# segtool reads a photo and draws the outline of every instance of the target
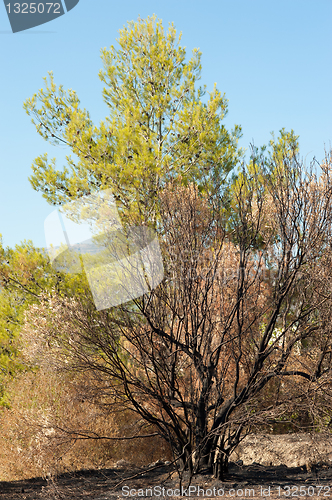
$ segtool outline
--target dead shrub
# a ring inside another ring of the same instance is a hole
[[[146,434],[146,429],[141,429],[140,423],[135,415],[127,411],[123,411],[111,415],[104,412],[90,401],[81,399],[77,390],[80,380],[69,373],[62,373],[41,368],[35,371],[23,373],[9,384],[10,408],[3,408],[0,414],[0,423],[2,431],[0,438],[0,480],[5,481],[17,480],[40,476],[45,477],[52,477],[56,474],[84,469],[94,469],[111,467],[121,459],[137,465],[143,465],[163,457],[169,458],[170,454],[164,442],[154,436],[150,438],[118,441],[112,438],[136,435],[142,431]]]

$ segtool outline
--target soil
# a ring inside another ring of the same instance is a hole
[[[274,500],[278,498],[332,498],[332,464],[329,460],[332,449],[329,442],[325,440],[312,442],[309,435],[292,435],[279,436],[253,436],[244,441],[237,453],[236,462],[231,462],[227,476],[221,482],[204,473],[194,477],[188,490],[188,476],[184,476],[181,485],[173,466],[161,462],[142,468],[120,461],[112,469],[87,470],[46,479],[38,478],[23,481],[7,482],[0,482],[0,500],[112,500],[128,498],[143,498],[171,500],[188,497],[195,498],[254,498]],[[289,463],[273,463],[283,458],[287,462],[287,453]],[[322,450],[327,452],[324,460],[315,460],[322,457]],[[297,466],[291,465],[296,459],[298,462]]]
[[[259,434],[247,436],[240,444],[230,458],[234,462],[241,459],[244,465],[249,465],[253,462],[257,462],[263,465],[286,465],[289,467],[300,467],[304,465],[310,468],[310,463],[316,463],[323,462],[332,466],[332,437],[325,434],[292,433],[279,435]]]

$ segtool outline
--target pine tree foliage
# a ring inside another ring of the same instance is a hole
[[[75,92],[56,85],[52,73],[45,80],[45,87],[25,102],[25,108],[42,137],[53,145],[66,144],[72,153],[67,158],[67,165],[61,170],[57,170],[55,159],[49,160],[46,154],[35,159],[30,180],[33,188],[42,192],[47,201],[53,204],[61,204],[104,187],[112,187],[122,213],[134,213],[153,220],[155,216],[158,194],[168,181],[179,178],[183,184],[193,181],[198,185],[199,190],[217,198],[227,175],[234,167],[241,155],[237,145],[242,129],[237,125],[229,132],[222,122],[227,113],[228,101],[215,86],[206,97],[206,88],[198,85],[201,72],[201,53],[195,48],[189,61],[172,24],[166,33],[161,22],[154,16],[135,22],[130,22],[121,30],[117,48],[102,49],[103,68],[99,75],[104,85],[103,96],[108,108],[108,117],[98,126],[93,124],[89,112],[81,107],[79,99]]]

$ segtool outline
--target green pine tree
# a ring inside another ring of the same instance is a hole
[[[198,85],[201,73],[201,53],[195,48],[191,57],[187,62],[185,49],[179,45],[180,40],[173,25],[165,32],[161,21],[154,16],[128,23],[121,31],[117,46],[101,50],[104,67],[99,76],[105,85],[103,95],[109,114],[98,126],[93,123],[87,110],[81,108],[79,98],[73,90],[66,91],[55,84],[52,72],[45,80],[45,87],[25,102],[25,110],[31,116],[39,134],[53,145],[66,144],[71,152],[67,159],[67,165],[61,170],[57,170],[55,158],[50,160],[45,153],[34,160],[30,181],[34,189],[41,192],[49,203],[57,205],[110,186],[113,191],[124,220],[126,215],[139,216],[140,220],[155,221],[158,211],[158,194],[168,181],[176,179],[185,184],[194,181],[201,191],[207,193],[212,201],[218,199],[228,173],[233,169],[242,153],[237,145],[242,130],[237,124],[231,132],[226,129],[223,120],[227,112],[228,102],[216,87],[205,98],[206,88]]]

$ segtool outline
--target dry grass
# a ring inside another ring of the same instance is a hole
[[[122,459],[140,466],[164,457],[169,458],[170,452],[164,442],[157,437],[122,441],[116,441],[103,439],[95,440],[74,439],[72,434],[67,434],[65,429],[88,430],[103,436],[114,437],[135,435],[139,433],[138,419],[130,412],[122,412],[115,415],[107,415],[94,405],[79,398],[76,388],[76,382],[70,374],[57,373],[51,370],[41,369],[34,373],[30,372],[22,374],[9,384],[11,409],[1,409],[0,416],[1,433],[0,438],[0,481],[9,481],[40,476],[49,477],[62,472],[114,466],[117,461]],[[145,428],[142,433],[148,433]]]

